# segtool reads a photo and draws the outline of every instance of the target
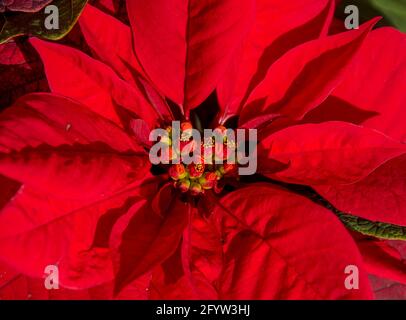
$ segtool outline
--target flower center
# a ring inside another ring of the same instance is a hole
[[[208,190],[212,190],[217,193],[221,192],[223,188],[225,180],[238,177],[238,166],[235,161],[236,155],[236,143],[227,138],[225,127],[219,126],[213,131],[214,135],[200,139],[195,139],[193,127],[190,122],[183,122],[180,126],[179,140],[177,144],[173,135],[172,127],[165,127],[168,136],[159,140],[168,146],[166,153],[169,159],[169,164],[164,165],[173,183],[174,187],[183,193],[187,193],[193,196],[197,196],[203,194]]]

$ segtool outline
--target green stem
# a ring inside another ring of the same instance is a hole
[[[336,213],[336,214],[346,227],[354,231],[356,231],[364,235],[370,236],[381,239],[390,240],[402,240],[406,241],[406,227],[396,225],[382,222],[372,221],[348,214],[339,212],[341,213]]]

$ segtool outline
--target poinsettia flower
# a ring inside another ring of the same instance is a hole
[[[61,286],[70,289],[104,288],[117,297],[163,299],[323,299],[372,298],[372,293],[367,275],[380,273],[405,283],[404,262],[388,250],[385,242],[357,236],[347,230],[330,206],[366,219],[406,226],[404,179],[398,178],[404,171],[405,143],[402,125],[399,99],[403,99],[401,81],[404,75],[404,35],[390,28],[372,30],[375,19],[357,29],[329,35],[335,3],[327,0],[297,1],[264,0],[186,1],[175,7],[169,0],[149,2],[127,1],[130,27],[87,4],[79,22],[82,32],[93,53],[92,57],[72,47],[35,39],[30,40],[43,61],[51,93],[36,93],[22,97],[0,115],[0,174],[3,193],[0,198],[0,258],[10,266],[31,277],[42,277],[45,265],[58,265]],[[154,127],[168,129],[174,119],[181,121],[184,132],[195,126],[206,128],[242,128],[258,130],[258,171],[254,176],[237,177],[225,168],[173,166],[154,167],[148,160],[149,134]],[[348,290],[345,286],[345,268],[353,264],[359,268],[359,290]],[[316,201],[300,190],[316,190],[329,204]],[[388,202],[370,201],[369,191],[372,198],[382,194]],[[384,42],[386,47],[376,55],[369,54]],[[353,81],[362,83],[354,95]]]

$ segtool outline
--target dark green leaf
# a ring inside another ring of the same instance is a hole
[[[350,229],[358,232],[362,234],[370,236],[381,239],[392,240],[406,240],[406,227],[385,223],[372,221],[358,217],[347,214],[340,213],[338,216],[345,226]]]
[[[349,5],[355,5],[358,7],[360,16],[360,23],[367,21],[377,16],[382,16],[383,18],[378,24],[377,26],[391,26],[395,27],[404,32],[406,32],[406,1],[402,0],[343,0],[337,8],[336,16],[341,19],[345,19],[346,15],[344,12],[344,8]]]
[[[390,20],[393,25],[403,32],[406,32],[406,1],[402,0],[370,0],[370,1],[374,7]]]
[[[32,12],[36,12],[38,11],[51,2],[53,0],[33,0],[29,1],[23,0],[15,0],[9,1],[0,0],[0,12],[3,12],[7,10],[12,11]]]
[[[88,0],[55,0],[50,4],[56,6],[59,10],[59,29],[48,30],[45,26],[45,20],[49,14],[46,14],[44,9],[34,13],[16,12],[5,12],[0,14],[0,26],[2,26],[0,30],[0,44],[14,37],[21,35],[25,35],[36,36],[44,39],[55,40],[61,39],[63,37],[72,29],[84,7]]]

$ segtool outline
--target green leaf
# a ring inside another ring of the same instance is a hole
[[[337,8],[336,12],[336,16],[341,19],[344,20],[347,16],[344,12],[345,7],[349,5],[356,5],[359,10],[360,19],[360,23],[363,23],[377,16],[381,16],[384,18],[376,25],[380,27],[385,26],[392,26],[397,28],[403,32],[406,32],[406,0],[342,0]]]
[[[402,0],[370,0],[371,4],[379,11],[389,20],[390,20],[393,25],[403,32],[406,32],[406,1]]]
[[[351,215],[342,213],[338,214],[339,219],[343,222],[346,227],[350,229],[358,232],[365,235],[370,236],[381,239],[392,240],[406,240],[406,227],[385,223],[372,221]]]
[[[44,9],[34,13],[16,12],[5,12],[0,15],[0,26],[2,26],[0,30],[0,44],[5,42],[10,39],[17,36],[24,35],[36,36],[40,38],[51,40],[57,40],[62,38],[71,30],[78,19],[87,1],[88,0],[55,0],[50,4],[56,6],[59,10],[59,29],[49,30],[45,27],[45,20],[49,14],[46,14]]]

